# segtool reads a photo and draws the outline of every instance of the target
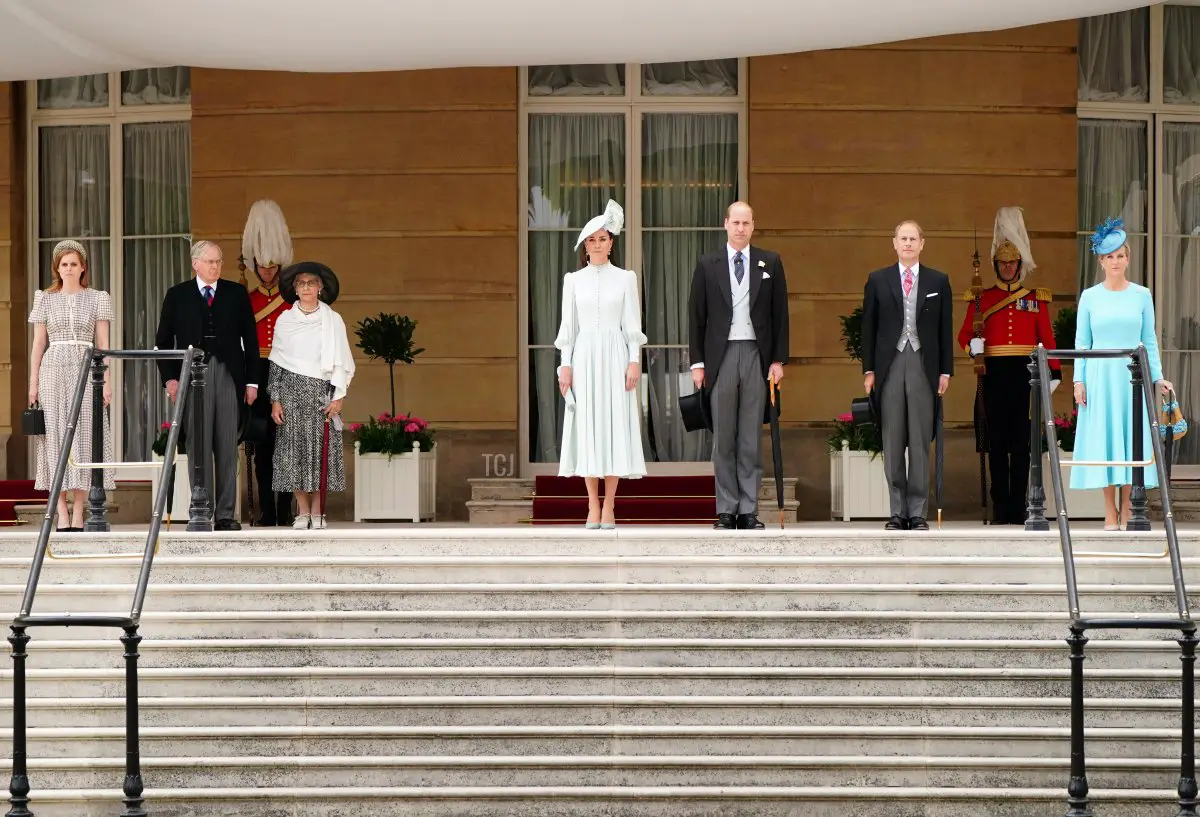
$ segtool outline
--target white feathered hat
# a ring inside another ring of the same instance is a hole
[[[1023,281],[1027,273],[1033,271],[1037,266],[1032,257],[1028,235],[1023,219],[1023,209],[1016,206],[1009,206],[998,209],[995,223],[991,254],[993,261],[1004,261],[1021,260],[1019,279]]]
[[[276,202],[270,199],[260,199],[251,206],[245,227],[242,244],[242,258],[249,265],[286,267],[292,263],[293,253],[292,242],[286,221],[280,208]]]
[[[603,228],[607,230],[615,236],[620,233],[624,223],[623,210],[619,204],[610,198],[603,214],[593,218],[584,226],[578,237],[575,249],[577,250],[587,237]]]

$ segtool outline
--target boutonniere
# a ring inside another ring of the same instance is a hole
[[[765,268],[766,266],[765,261],[760,260],[758,263],[758,267],[761,268]]]

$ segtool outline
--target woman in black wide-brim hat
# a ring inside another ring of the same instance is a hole
[[[313,262],[300,262],[283,271],[280,281],[281,295],[293,306],[277,319],[271,355],[268,393],[273,396],[272,417],[279,426],[275,445],[273,490],[295,493],[298,509],[293,529],[325,529],[326,515],[319,498],[325,423],[329,419],[326,469],[327,491],[345,491],[345,473],[341,439],[340,409],[355,369],[344,321],[330,306],[339,294],[338,278],[327,266]]]

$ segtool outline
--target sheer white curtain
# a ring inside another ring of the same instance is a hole
[[[624,92],[626,68],[624,64],[584,64],[580,65],[552,65],[530,66],[528,70],[528,88],[530,96],[622,96]]]
[[[37,105],[40,110],[108,107],[109,103],[109,74],[102,73],[90,75],[39,80],[37,84]]]
[[[38,198],[39,288],[46,288],[52,281],[51,263],[54,246],[63,239],[71,238],[82,241],[89,255],[89,283],[92,288],[110,291],[110,200],[109,127],[105,125],[42,127],[38,129]]]
[[[190,126],[188,121],[126,124],[123,133],[123,302],[118,305],[123,321],[122,346],[132,349],[152,349],[160,310],[166,289],[190,276]],[[160,423],[168,417],[167,401],[153,365],[144,362],[124,363],[122,385],[126,403],[124,418],[124,457],[131,461],[147,461]]]
[[[1169,6],[1164,6],[1164,81],[1163,94],[1165,102],[1171,104],[1200,104],[1200,8],[1191,6]]]
[[[609,197],[627,209],[625,171],[625,118],[623,114],[534,114],[529,116],[528,241],[529,345],[529,426],[530,462],[557,462],[561,442],[563,402],[557,386],[558,351],[552,346],[560,323],[562,276],[581,267],[574,246],[578,233],[591,218],[602,213]],[[624,267],[625,233],[616,238],[611,262]]]
[[[170,67],[146,69],[122,72],[121,78],[122,104],[127,105],[180,104],[190,102],[191,97],[190,76],[190,68],[186,66],[174,66]]]
[[[1200,124],[1168,122],[1163,124],[1162,226],[1163,238],[1162,290],[1157,299],[1162,322],[1158,328],[1163,350],[1164,376],[1173,382],[1186,416],[1194,412],[1200,404],[1200,380],[1195,376],[1200,348]],[[1176,444],[1176,461],[1188,464],[1200,463],[1200,440],[1189,434]]]
[[[642,122],[642,164],[643,256],[641,272],[647,344],[645,358],[645,452],[648,461],[705,461],[710,459],[712,439],[709,431],[686,432],[678,413],[679,396],[694,391],[689,366],[688,298],[692,276],[698,256],[724,245],[725,235],[722,226],[725,208],[737,198],[738,168],[738,119],[736,114],[644,114]]]
[[[736,96],[738,91],[738,59],[731,59],[647,64],[642,65],[642,91],[647,95],[670,96]]]
[[[1088,234],[1107,218],[1116,217],[1123,219],[1129,236],[1131,259],[1128,276],[1140,284],[1147,282],[1148,143],[1147,124],[1140,121],[1081,119],[1078,124],[1078,229],[1080,233],[1078,244],[1078,283],[1080,291],[1099,281],[1099,265],[1090,250]]]
[[[1078,97],[1080,101],[1149,101],[1149,8],[1141,8],[1128,11],[1080,19],[1079,37],[1079,70]]]

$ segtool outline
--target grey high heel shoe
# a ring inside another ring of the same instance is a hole
[[[589,522],[585,522],[585,529],[599,529],[602,525],[599,523]]]

